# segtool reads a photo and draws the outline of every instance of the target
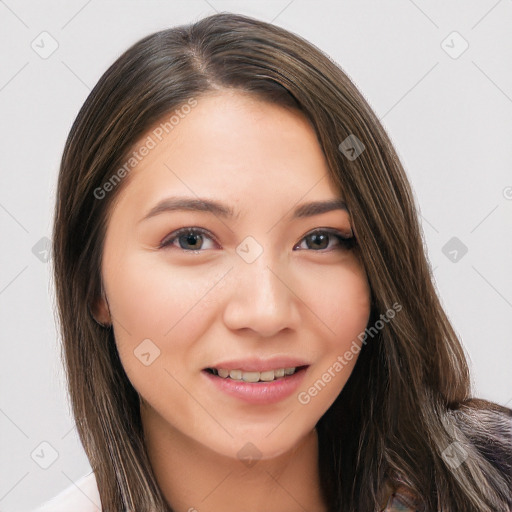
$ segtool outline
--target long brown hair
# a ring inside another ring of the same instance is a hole
[[[117,353],[113,330],[97,324],[90,309],[102,292],[101,263],[105,230],[115,197],[130,178],[99,192],[127,159],[135,143],[160,120],[202,94],[230,88],[252,93],[262,100],[300,110],[314,128],[330,169],[330,178],[343,194],[349,210],[372,293],[371,326],[397,302],[403,309],[365,343],[350,378],[334,403],[318,422],[320,477],[330,511],[377,511],[384,481],[406,485],[421,501],[424,510],[501,511],[512,507],[512,466],[506,434],[512,411],[496,404],[471,398],[470,378],[463,349],[440,304],[426,257],[411,188],[391,141],[366,100],[338,65],[313,45],[282,28],[241,15],[222,13],[145,37],[122,54],[103,75],[80,110],[66,142],[59,175],[53,241],[54,274],[70,398],[78,432],[96,477],[104,511],[171,511],[159,489],[146,452],[137,393],[126,376]],[[449,466],[442,453],[456,441],[468,456],[458,467]],[[356,157],[342,149],[344,141],[357,141],[362,152]]]

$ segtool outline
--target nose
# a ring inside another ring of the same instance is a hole
[[[285,263],[280,264],[265,251],[254,261],[250,264],[238,259],[230,276],[224,311],[224,323],[230,329],[234,330],[249,329],[261,337],[271,337],[286,329],[297,330],[300,320],[300,304],[303,299],[300,295],[300,286]]]

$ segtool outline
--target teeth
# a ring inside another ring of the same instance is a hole
[[[259,373],[259,380],[264,381],[270,381],[274,380],[275,376],[275,371],[271,370],[270,371],[266,371],[262,372]]]
[[[242,379],[242,371],[240,370],[231,370],[229,373],[229,377],[233,379],[238,380]]]
[[[241,374],[242,379],[246,382],[258,382],[260,379],[260,372],[240,372]],[[230,375],[231,377],[231,373],[230,371]]]
[[[214,369],[214,371],[220,378],[230,378],[235,380],[254,383],[259,381],[268,382],[275,380],[275,379],[294,374],[297,368],[293,367],[294,368],[283,368],[275,370],[271,370],[260,372],[247,372],[240,370]]]

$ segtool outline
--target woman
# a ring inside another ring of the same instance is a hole
[[[335,63],[311,44],[279,27],[239,15],[219,13],[192,24],[149,35],[126,51],[104,74],[84,104],[69,134],[60,170],[54,232],[54,270],[70,394],[78,431],[94,473],[82,482],[90,488],[84,510],[117,511],[296,510],[337,511],[412,510],[503,511],[512,509],[511,409],[471,397],[470,380],[463,349],[438,300],[425,255],[411,188],[389,138],[360,92]],[[45,510],[78,509],[77,492],[68,491]]]

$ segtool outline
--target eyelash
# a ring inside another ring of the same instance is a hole
[[[339,231],[327,228],[317,228],[303,237],[297,245],[300,245],[306,238],[316,234],[327,234],[336,237],[338,240],[339,245],[338,250],[351,250],[357,243],[355,236],[347,237],[341,235]],[[197,227],[187,227],[179,229],[171,234],[173,236],[165,238],[160,244],[159,249],[169,248],[176,239],[177,241],[181,235],[195,235],[199,234],[215,240],[207,230]],[[205,252],[202,250],[184,249],[180,247],[176,247],[176,249],[180,249],[185,252],[198,254],[196,253]],[[300,249],[316,252],[329,252],[334,249],[323,249],[319,250],[309,249]]]

